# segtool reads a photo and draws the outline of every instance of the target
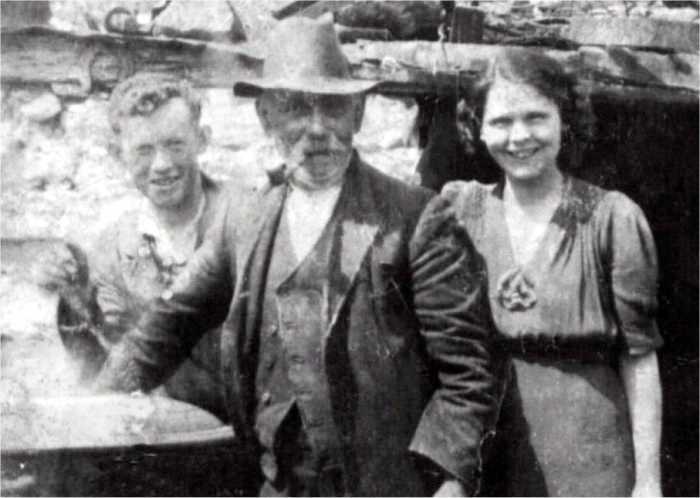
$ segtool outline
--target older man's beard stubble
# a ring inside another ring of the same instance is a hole
[[[277,137],[275,141],[278,149],[282,154],[286,164],[285,177],[301,188],[309,190],[317,190],[331,187],[340,184],[349,164],[352,153],[352,135],[345,137],[340,137],[335,133],[329,133],[326,139],[322,140],[310,139],[307,135],[303,135],[293,143],[288,143]]]

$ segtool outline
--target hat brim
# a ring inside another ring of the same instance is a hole
[[[298,80],[283,78],[285,79],[261,78],[237,81],[233,87],[234,95],[242,97],[258,97],[264,90],[277,90],[296,91],[308,93],[335,95],[350,95],[363,93],[378,85],[378,81],[321,77],[309,79]]]

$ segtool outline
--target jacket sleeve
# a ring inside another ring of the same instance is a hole
[[[431,365],[436,373],[438,384],[424,411],[411,443],[410,450],[428,459],[448,474],[462,481],[470,492],[477,491],[481,462],[481,446],[485,436],[494,428],[496,415],[496,383],[491,352],[491,344],[494,333],[488,302],[485,266],[464,230],[459,228],[451,208],[445,199],[436,196],[428,204],[419,221],[411,241],[410,254],[415,308]]]
[[[95,390],[118,390],[122,391],[151,390],[165,380],[187,356],[190,351],[205,332],[221,324],[224,320],[232,297],[235,278],[231,262],[233,257],[227,210],[222,209],[206,234],[203,243],[171,286],[161,296],[150,303],[149,308],[140,318],[136,326],[127,332],[119,343],[113,347],[94,385]]]

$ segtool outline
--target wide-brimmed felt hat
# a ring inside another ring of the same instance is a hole
[[[328,13],[315,20],[303,17],[292,17],[282,21],[270,32],[266,47],[266,52],[262,77],[238,80],[234,84],[234,92],[236,96],[256,97],[265,90],[286,90],[322,94],[355,94],[364,92],[377,85],[376,81],[353,79],[350,74],[349,62],[343,53],[334,27],[332,15]]]

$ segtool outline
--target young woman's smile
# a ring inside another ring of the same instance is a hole
[[[549,173],[557,167],[556,161],[561,144],[561,135],[562,129],[559,111],[555,103],[542,95],[534,88],[526,84],[498,78],[488,93],[484,112],[481,136],[489,151],[508,177],[513,180],[531,181]]]

